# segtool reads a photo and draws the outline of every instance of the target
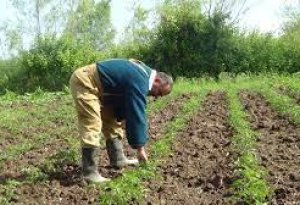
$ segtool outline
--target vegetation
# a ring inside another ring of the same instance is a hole
[[[150,104],[148,112],[163,110],[171,100],[188,90],[194,94],[172,121],[168,122],[164,128],[165,136],[151,145],[150,149],[151,157],[151,162],[136,169],[127,172],[107,185],[97,187],[101,190],[100,201],[104,204],[125,203],[132,200],[143,200],[145,192],[142,182],[157,178],[156,168],[171,151],[170,147],[177,135],[186,125],[187,120],[191,118],[200,107],[201,102],[209,91],[223,90],[227,93],[229,106],[229,121],[235,132],[232,141],[231,150],[237,154],[235,160],[235,173],[237,177],[232,186],[234,190],[234,200],[248,204],[263,204],[268,202],[273,194],[271,185],[265,181],[267,174],[260,164],[260,159],[255,150],[258,133],[254,132],[249,124],[247,116],[239,102],[238,93],[242,90],[251,90],[259,92],[281,113],[291,118],[295,123],[299,124],[298,118],[298,108],[292,100],[281,100],[290,98],[286,96],[279,96],[276,90],[284,81],[289,86],[297,85],[298,77],[273,75],[269,76],[263,75],[254,77],[246,75],[233,78],[223,75],[218,83],[202,79],[191,81],[180,79],[175,83],[174,92],[166,99],[162,98]],[[33,183],[39,183],[49,180],[55,173],[60,175],[63,166],[67,164],[77,164],[79,159],[79,142],[74,138],[75,132],[75,123],[68,124],[76,119],[72,110],[71,97],[66,93],[49,93],[37,92],[31,95],[23,96],[8,93],[0,98],[0,106],[10,105],[14,110],[14,115],[6,115],[11,110],[1,110],[2,122],[1,129],[10,130],[11,135],[16,137],[18,142],[6,147],[1,155],[0,164],[10,161],[17,161],[22,157],[22,153],[35,152],[42,146],[50,146],[59,143],[68,150],[54,150],[50,153],[46,153],[40,157],[44,158],[38,166],[33,165],[23,168],[22,172],[25,177],[23,180],[9,179],[0,185],[1,194],[3,203],[9,203],[14,197],[15,190],[24,184]],[[48,108],[59,102],[60,106],[53,109],[52,115],[45,114],[50,109]],[[23,121],[30,115],[30,119],[23,126],[15,126],[17,121]],[[48,129],[43,136],[40,132],[44,126]],[[22,136],[28,131],[29,139]],[[29,107],[26,112],[22,106]],[[57,128],[52,129],[53,125]]]
[[[148,114],[167,109],[169,102],[176,101],[178,96],[187,93],[193,93],[192,97],[186,102],[178,114],[162,127],[164,136],[149,146],[151,157],[149,164],[127,171],[106,185],[84,187],[85,190],[95,190],[99,192],[98,199],[102,204],[123,204],[142,201],[147,192],[144,185],[148,180],[159,178],[156,173],[157,168],[163,163],[167,155],[172,154],[171,146],[180,132],[187,127],[187,123],[201,107],[207,93],[222,90],[227,96],[229,113],[228,122],[234,130],[234,135],[231,140],[230,149],[234,154],[234,180],[230,186],[233,191],[232,200],[242,204],[267,204],[275,197],[274,184],[270,184],[268,180],[269,174],[256,149],[260,136],[253,128],[239,97],[239,93],[243,90],[256,92],[263,96],[272,108],[298,126],[300,122],[300,106],[297,100],[300,90],[299,78],[300,64],[300,16],[297,10],[293,10],[280,35],[266,34],[255,32],[245,32],[237,28],[232,8],[240,6],[237,1],[223,0],[206,1],[202,0],[183,0],[161,1],[160,5],[152,11],[142,7],[139,0],[132,5],[133,15],[127,26],[124,36],[116,43],[116,34],[111,22],[111,1],[105,0],[49,0],[11,0],[12,4],[18,13],[17,24],[8,21],[0,28],[6,43],[1,45],[7,57],[0,59],[0,134],[4,144],[0,144],[0,172],[14,163],[12,173],[18,173],[22,176],[0,176],[0,204],[10,204],[14,202],[17,190],[24,185],[47,184],[57,175],[62,175],[66,164],[78,165],[80,144],[76,137],[76,120],[71,97],[68,88],[68,82],[71,74],[78,67],[107,58],[138,58],[154,68],[172,74],[176,79],[173,94],[149,104]],[[39,161],[22,167],[22,159],[31,153],[38,154]],[[147,21],[154,13],[157,20],[152,28],[148,27]],[[24,47],[24,38],[30,39],[29,48]]]
[[[247,33],[237,29],[235,15],[233,8],[243,9],[241,5],[228,0],[221,3],[217,0],[210,2],[209,11],[204,9],[209,4],[202,0],[185,1],[187,0],[166,1],[156,8],[156,24],[150,29],[146,23],[154,12],[143,8],[138,0],[133,4],[134,16],[128,24],[125,35],[116,46],[114,42],[115,33],[111,25],[110,1],[95,1],[91,0],[77,1],[37,1],[17,0],[13,5],[20,11],[19,22],[25,25],[32,26],[27,30],[33,38],[30,48],[26,49],[22,47],[23,38],[27,35],[25,31],[17,30],[24,27],[13,24],[7,24],[3,31],[10,45],[6,48],[10,53],[11,59],[0,61],[0,73],[5,73],[0,77],[1,93],[8,89],[20,93],[31,92],[38,88],[54,91],[62,90],[67,85],[71,72],[78,67],[93,62],[107,58],[137,58],[143,60],[152,67],[170,73],[175,77],[196,77],[209,76],[217,79],[221,72],[240,73],[264,73],[268,72],[291,73],[299,71],[300,65],[299,28],[298,30],[299,13],[294,12],[284,28],[282,35],[277,36],[255,32]],[[33,8],[35,15],[24,12]],[[17,28],[9,27],[8,25],[15,25]],[[34,18],[33,25],[29,22]],[[63,6],[66,10],[60,10]]]
[[[236,160],[236,168],[238,173],[238,178],[233,185],[236,191],[236,200],[247,204],[264,204],[268,199],[271,194],[271,192],[265,180],[266,172],[260,165],[255,151],[256,139],[259,133],[255,133],[251,128],[246,115],[243,110],[243,108],[239,101],[237,85],[230,84],[226,89],[228,91],[230,115],[229,119],[231,126],[235,128],[236,132],[235,136],[233,138],[233,149],[236,150],[239,156]]]

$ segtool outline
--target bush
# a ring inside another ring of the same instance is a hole
[[[230,49],[233,35],[233,31],[232,26],[226,23],[228,16],[221,12],[215,11],[211,17],[203,15],[200,8],[199,1],[194,1],[193,4],[187,1],[181,1],[175,6],[167,6],[162,8],[160,16],[161,20],[151,37],[149,42],[139,46],[138,53],[134,54],[133,49],[129,49],[134,55],[139,57],[151,66],[165,72],[170,73],[175,77],[181,76],[188,77],[199,77],[207,74],[216,78],[221,71],[228,71],[223,64],[223,59]]]
[[[55,39],[50,37],[45,37],[40,39],[36,42],[34,47],[27,52],[23,53],[21,58],[22,74],[24,79],[23,84],[23,91],[33,91],[38,87],[45,90],[54,91],[60,90],[66,85],[68,85],[69,78],[72,73],[76,68],[95,62],[97,54],[89,45],[77,45],[71,38],[63,37],[59,39]]]
[[[8,90],[16,90],[17,87],[23,87],[21,86],[20,86],[23,81],[22,82],[22,78],[20,78],[23,69],[21,68],[19,58],[13,58],[9,59],[0,61],[0,94],[4,94],[8,88]]]

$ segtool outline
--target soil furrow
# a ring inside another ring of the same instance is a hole
[[[229,187],[233,179],[233,161],[230,151],[230,139],[233,135],[233,131],[227,122],[228,118],[227,101],[224,93],[218,92],[208,95],[203,105],[203,109],[197,113],[189,122],[186,130],[177,136],[172,147],[172,152],[157,170],[159,178],[156,180],[147,182],[146,186],[149,191],[146,197],[147,204],[189,204],[193,205],[204,204],[231,204],[230,198],[232,191]]]
[[[287,119],[280,116],[279,113],[275,112],[261,95],[254,93],[245,91],[240,94],[240,97],[246,109],[250,114],[250,119],[253,129],[261,133],[261,137],[258,140],[257,147],[257,151],[261,158],[261,163],[267,170],[269,175],[268,175],[267,180],[274,190],[274,194],[271,201],[271,204],[276,205],[292,205],[300,204],[300,171],[299,167],[300,161],[300,128]]]
[[[99,190],[92,188],[86,188],[86,184],[83,183],[80,176],[81,172],[79,166],[74,164],[72,165],[65,165],[60,173],[50,173],[50,180],[43,183],[29,184],[19,187],[13,199],[14,204],[78,204],[82,205],[87,204],[95,204],[99,199]],[[149,143],[159,139],[163,134],[163,128],[169,121],[174,119],[184,104],[192,95],[183,95],[173,101],[162,111],[154,112],[149,118],[149,137],[150,135]],[[122,170],[112,169],[109,165],[105,148],[100,151],[100,166],[99,168],[102,175],[106,177],[116,177],[122,174]],[[33,159],[40,162],[48,155],[45,152],[45,156],[41,156]],[[66,149],[59,144],[56,144],[55,150],[59,150]],[[133,154],[126,144],[125,148],[127,155]],[[26,165],[20,165],[25,167]]]

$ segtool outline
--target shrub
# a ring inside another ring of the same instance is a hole
[[[60,90],[65,86],[63,85],[68,85],[68,80],[72,72],[75,69],[79,67],[96,61],[96,52],[88,45],[79,45],[74,42],[72,38],[64,37],[57,39],[49,37],[45,37],[40,39],[35,43],[33,48],[28,51],[23,53],[21,59],[21,66],[24,71],[23,76],[25,80],[24,83],[25,90],[30,91],[34,90],[38,87],[46,90],[53,91]]]

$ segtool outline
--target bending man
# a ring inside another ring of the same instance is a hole
[[[99,157],[98,152],[100,144],[100,140],[103,136],[106,141],[106,147],[111,166],[120,167],[148,160],[144,147],[148,138],[148,132],[146,114],[146,96],[151,95],[156,97],[166,95],[171,92],[173,82],[172,78],[164,73],[155,71],[140,61],[132,59],[128,60],[124,59],[112,59],[83,67],[76,70],[72,75],[70,81],[71,92],[73,97],[78,115],[79,127],[79,133],[81,138],[82,154],[82,162],[83,178],[89,182],[104,182],[110,180],[100,175],[97,168]],[[132,148],[137,150],[137,159],[130,160],[124,155],[122,143],[121,141],[124,135],[122,127],[122,121],[125,121],[126,136],[129,144]]]

